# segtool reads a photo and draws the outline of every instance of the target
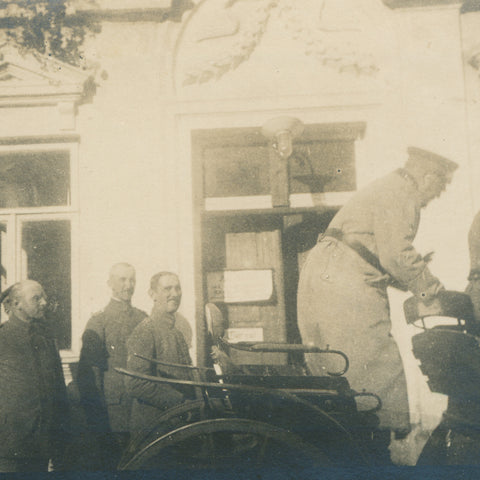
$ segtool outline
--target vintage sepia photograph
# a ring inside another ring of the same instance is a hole
[[[480,471],[480,331],[480,0],[1,0],[0,15],[0,478],[280,479],[355,478],[478,478]]]

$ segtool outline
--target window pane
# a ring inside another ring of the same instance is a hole
[[[30,221],[22,223],[22,277],[35,280],[42,284],[48,297],[49,304],[48,315],[56,329],[57,338],[61,349],[67,349],[71,347],[71,243],[70,222],[66,220],[56,220],[54,221]]]
[[[270,184],[269,155],[268,148],[264,146],[226,146],[222,147],[205,148],[203,152],[204,156],[204,167],[205,197],[220,197],[254,195],[270,195]]]
[[[70,174],[69,151],[52,151],[50,152],[12,152],[0,154],[0,208],[31,207],[68,205],[70,201]]]
[[[352,191],[356,189],[355,155],[354,140],[337,140],[335,141],[313,141],[296,147],[289,161],[290,193],[310,193]]]

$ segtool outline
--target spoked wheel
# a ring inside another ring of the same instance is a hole
[[[121,468],[125,470],[144,469],[169,469],[182,468],[191,469],[232,468],[255,468],[273,466],[284,469],[293,469],[332,465],[324,453],[291,432],[266,423],[245,419],[218,418],[201,421],[180,427],[161,436],[139,451]]]
[[[166,434],[183,426],[203,420],[208,416],[204,400],[195,400],[180,404],[163,412],[159,412],[158,416],[152,424],[151,429],[146,431],[134,434],[127,448],[124,452],[117,468],[123,470],[135,456],[139,452],[153,443],[156,439],[161,438]],[[211,402],[211,405],[216,411],[217,416],[225,411],[220,400]]]

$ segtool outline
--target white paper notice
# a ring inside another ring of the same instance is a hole
[[[267,301],[271,299],[273,294],[273,271],[268,269],[266,270],[228,270],[224,271],[224,301],[227,303],[251,302],[260,301]]]
[[[247,342],[263,342],[263,328],[257,327],[252,328],[231,328],[227,329],[227,338],[230,343]]]

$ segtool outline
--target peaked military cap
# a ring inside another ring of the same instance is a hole
[[[434,172],[444,175],[452,174],[458,167],[457,163],[447,158],[432,152],[418,147],[410,146],[407,150],[409,157],[409,162],[413,162],[427,171]]]

